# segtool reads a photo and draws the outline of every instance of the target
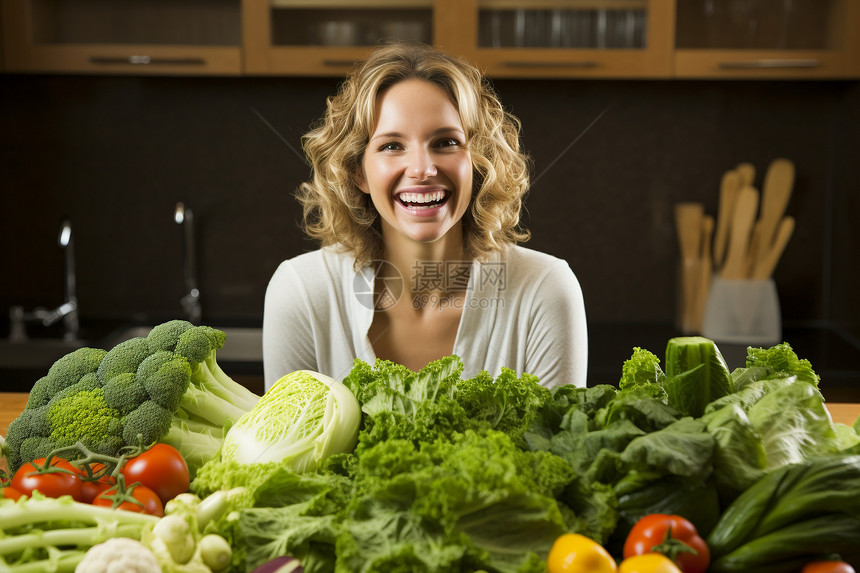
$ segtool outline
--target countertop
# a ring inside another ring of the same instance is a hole
[[[23,409],[26,404],[28,393],[16,393],[0,392],[0,435],[5,435],[8,425]],[[834,421],[850,425],[860,416],[860,403],[834,403],[826,403],[826,405]]]

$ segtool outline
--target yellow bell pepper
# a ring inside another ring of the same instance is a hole
[[[673,561],[664,555],[657,553],[645,553],[645,554],[634,556],[623,560],[619,566],[618,573],[682,573],[681,571]]]
[[[567,533],[556,539],[549,553],[547,565],[548,573],[617,573],[617,566],[615,560],[600,544],[585,536],[573,533]]]

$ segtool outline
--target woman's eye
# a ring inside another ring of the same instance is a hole
[[[381,151],[396,151],[402,149],[402,146],[397,143],[392,142],[384,144],[378,149]]]
[[[460,141],[452,138],[446,138],[441,140],[436,144],[440,147],[453,147],[461,145]]]

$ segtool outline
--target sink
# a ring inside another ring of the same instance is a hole
[[[69,353],[86,345],[85,341],[79,340],[67,341],[63,339],[46,339],[33,338],[21,341],[0,340],[0,367],[8,369],[42,369],[46,371],[56,360]]]
[[[262,362],[262,327],[225,327],[213,326],[213,327],[226,333],[225,345],[216,353],[218,362]],[[119,329],[104,339],[100,346],[108,350],[117,344],[135,337],[146,337],[153,326],[137,325]]]

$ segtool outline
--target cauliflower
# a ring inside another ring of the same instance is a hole
[[[113,538],[89,548],[83,559],[76,567],[75,573],[161,573],[161,568],[154,554],[147,547],[137,540],[126,538]]]

